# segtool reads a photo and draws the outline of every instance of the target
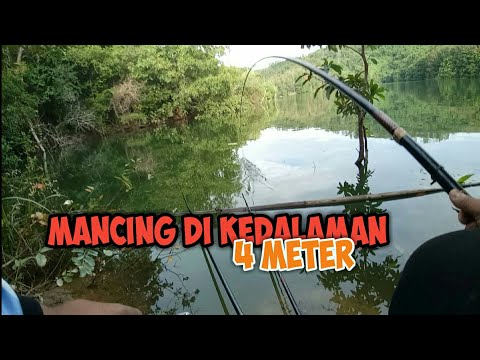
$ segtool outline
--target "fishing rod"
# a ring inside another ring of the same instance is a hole
[[[237,315],[244,315],[244,314],[230,287],[229,286],[224,276],[213,257],[208,247],[203,247],[202,245],[202,250],[206,261],[209,266],[206,254],[208,254],[209,258],[215,269],[232,304]],[[185,195],[182,193],[183,198],[187,208],[190,214],[193,214],[187,202]]]
[[[254,63],[248,72],[243,85],[240,112],[242,108],[243,96],[247,79],[254,66],[261,61],[270,58],[277,58],[287,60],[303,67],[321,78],[351,99],[360,107],[369,114],[392,135],[396,142],[407,150],[424,168],[431,176],[433,182],[437,182],[447,194],[453,189],[457,189],[462,191],[468,195],[468,194],[454,178],[421,147],[410,135],[385,113],[377,108],[364,97],[340,80],[330,75],[325,71],[317,68],[313,65],[305,61],[294,58],[283,56],[269,56],[261,59]]]
[[[301,311],[285,279],[280,271],[275,271],[273,272],[277,277],[277,282],[279,278],[280,282],[280,283],[284,289],[296,315],[302,315]],[[251,208],[249,206],[243,193],[242,191],[242,196],[249,213],[252,214]]]
[[[280,271],[275,271],[274,274],[276,274],[280,281],[287,295],[295,313],[295,315],[302,315],[302,313],[287,283],[285,279]]]

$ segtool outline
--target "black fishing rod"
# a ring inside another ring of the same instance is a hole
[[[273,272],[277,277],[277,281],[280,280],[279,283],[281,284],[285,291],[294,311],[296,315],[302,315],[301,311],[285,279],[280,271],[275,271]],[[252,214],[252,212],[249,206],[243,193],[242,192],[242,196],[249,213]]]
[[[208,255],[212,264],[213,264],[218,276],[220,279],[228,296],[237,315],[244,315],[244,314],[230,287],[229,286],[224,276],[214,259],[208,247],[203,247],[202,245],[202,249],[206,262],[207,260],[206,253]],[[190,214],[193,214],[187,202],[185,195],[182,193],[183,198],[188,210]],[[207,264],[208,266],[208,261]]]
[[[457,189],[462,191],[468,195],[468,194],[441,165],[436,162],[410,135],[385,113],[377,108],[360,94],[338,79],[330,75],[325,71],[317,68],[313,65],[302,60],[283,56],[268,56],[257,61],[249,70],[245,79],[242,91],[242,98],[241,105],[243,102],[243,95],[247,79],[254,66],[259,62],[268,58],[280,58],[297,64],[307,69],[312,73],[320,77],[340,91],[355,102],[355,103],[369,114],[392,135],[396,142],[405,148],[425,169],[430,174],[433,181],[438,183],[447,194],[453,189]]]
[[[274,274],[276,274],[279,279],[281,284],[285,291],[295,313],[295,315],[302,315],[302,313],[287,283],[284,277],[280,271],[275,271]]]

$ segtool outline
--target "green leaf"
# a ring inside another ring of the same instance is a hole
[[[42,253],[43,253],[53,250],[52,248],[46,247],[42,247],[39,252]]]
[[[103,252],[106,256],[110,257],[114,255],[114,252],[111,250],[103,250]]]
[[[468,174],[466,175],[465,175],[461,177],[456,181],[460,184],[461,184],[465,183],[467,180],[473,176],[475,175],[473,174]]]
[[[331,68],[339,74],[341,75],[342,69],[343,68],[339,65],[331,63],[330,66]]]
[[[329,86],[326,91],[326,95],[327,99],[331,99],[330,98],[331,93],[336,89],[332,86]]]
[[[94,268],[93,267],[95,266],[95,262],[93,258],[89,257],[87,257],[86,256],[85,261],[86,266],[87,264],[91,266],[90,267]]]
[[[78,275],[82,278],[86,276],[87,274],[87,272],[85,268],[83,267],[79,267],[80,274]]]
[[[302,78],[307,75],[309,74],[307,73],[305,73],[303,74],[296,79],[295,82],[296,83]]]
[[[318,93],[322,88],[320,87],[318,88],[317,88],[314,94],[314,97],[315,99]]]
[[[377,60],[372,58],[373,59],[370,59],[373,64],[377,64]]]
[[[56,281],[57,286],[61,287],[62,285],[63,287],[63,279],[60,278],[59,277]]]
[[[74,258],[72,260],[74,264],[78,267],[81,266],[82,262],[82,259]]]
[[[39,267],[44,267],[46,264],[47,260],[46,256],[40,253],[38,253],[35,257],[36,262]]]

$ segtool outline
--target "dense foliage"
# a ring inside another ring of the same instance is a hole
[[[5,276],[22,294],[55,282],[59,285],[71,281],[75,274],[92,276],[105,261],[101,258],[115,253],[109,250],[105,253],[88,249],[50,252],[43,246],[48,215],[52,212],[111,211],[119,192],[135,193],[138,174],[147,175],[146,185],[164,186],[165,177],[152,175],[154,171],[148,167],[153,154],[142,152],[142,146],[120,149],[134,152],[127,159],[118,155],[104,163],[103,151],[85,156],[74,163],[60,161],[63,155],[71,153],[100,135],[105,136],[123,130],[149,129],[151,144],[156,144],[161,152],[164,142],[178,144],[176,154],[157,154],[166,161],[158,166],[167,166],[170,161],[187,170],[177,177],[177,184],[170,184],[163,205],[178,205],[173,188],[180,185],[189,196],[190,181],[195,178],[196,184],[219,190],[219,186],[203,183],[204,177],[191,177],[201,158],[211,152],[204,164],[214,161],[220,150],[228,154],[234,150],[228,143],[242,143],[259,130],[260,123],[251,123],[248,119],[266,117],[274,108],[275,89],[255,74],[248,79],[240,117],[241,94],[246,70],[226,67],[219,60],[225,49],[221,46],[93,46],[7,46],[2,49],[2,261]],[[65,191],[59,183],[61,171],[69,171],[69,165],[77,165],[84,172],[69,180],[69,184],[78,183],[77,189]],[[231,165],[234,169],[223,168],[226,183],[235,184],[238,165]],[[212,134],[222,134],[226,127],[232,135],[220,144],[211,138]],[[220,170],[204,166],[205,177],[215,175]],[[227,201],[220,192],[213,201]],[[100,173],[104,174],[99,178],[91,178]]]
[[[370,67],[369,72],[372,79],[383,82],[430,79],[439,78],[480,78],[480,49],[479,45],[465,46],[421,45],[384,45],[375,47],[369,54],[368,60],[374,59],[374,65]],[[314,91],[316,87],[312,84],[307,84],[303,87],[301,82],[294,82],[304,71],[299,66],[285,62],[281,62],[259,72],[267,79],[273,82],[277,88],[279,95],[287,95],[297,92]],[[353,53],[344,47],[337,52],[333,53],[323,48],[305,57],[305,60],[320,67],[324,64],[325,57],[342,67],[345,73],[351,73],[361,71],[363,62]]]
[[[241,89],[244,73],[242,69],[224,67],[218,60],[225,48],[218,46],[9,46],[2,49],[2,68],[3,72],[2,91],[2,128],[4,135],[2,143],[3,170],[21,169],[34,149],[34,140],[30,133],[30,122],[42,141],[62,145],[69,138],[81,132],[102,132],[109,126],[127,125],[134,126],[153,124],[157,125],[186,123],[230,116],[239,111]],[[275,89],[265,85],[259,77],[248,82],[246,105],[268,106],[275,94]]]

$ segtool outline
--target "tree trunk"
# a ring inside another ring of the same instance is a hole
[[[366,164],[363,162],[357,162],[355,163],[358,169],[358,173],[359,179],[361,179],[365,177],[361,175],[364,174],[365,174],[365,168]]]
[[[368,153],[367,140],[366,129],[364,125],[364,119],[366,114],[361,109],[362,114],[359,118],[359,140],[360,146],[359,153],[359,157],[356,162],[357,165],[364,160],[368,162]],[[365,45],[361,45],[361,57],[363,62],[364,68],[364,91],[366,96],[369,89],[368,80],[369,67],[367,59],[365,53]]]
[[[364,137],[365,151],[364,150],[365,161],[368,162],[368,146],[367,137],[366,128],[364,124],[363,127],[363,133]]]
[[[39,147],[42,151],[43,155],[43,159],[45,176],[48,178],[49,177],[47,165],[47,158],[45,149],[39,139],[35,131],[31,122],[29,122],[30,129],[33,135],[33,136]]]
[[[23,45],[22,47],[21,45],[18,50],[16,64],[19,65],[20,65],[21,62],[24,49]]]
[[[363,61],[364,67],[364,85],[365,93],[368,89],[368,76],[369,68],[367,59],[365,53],[365,45],[362,45],[361,50],[361,56]]]
[[[365,114],[360,110],[360,114],[358,116],[358,129],[359,133],[358,137],[359,141],[359,154],[357,159],[355,163],[358,166],[364,161],[365,157],[365,142],[364,131],[364,127],[363,123]]]

